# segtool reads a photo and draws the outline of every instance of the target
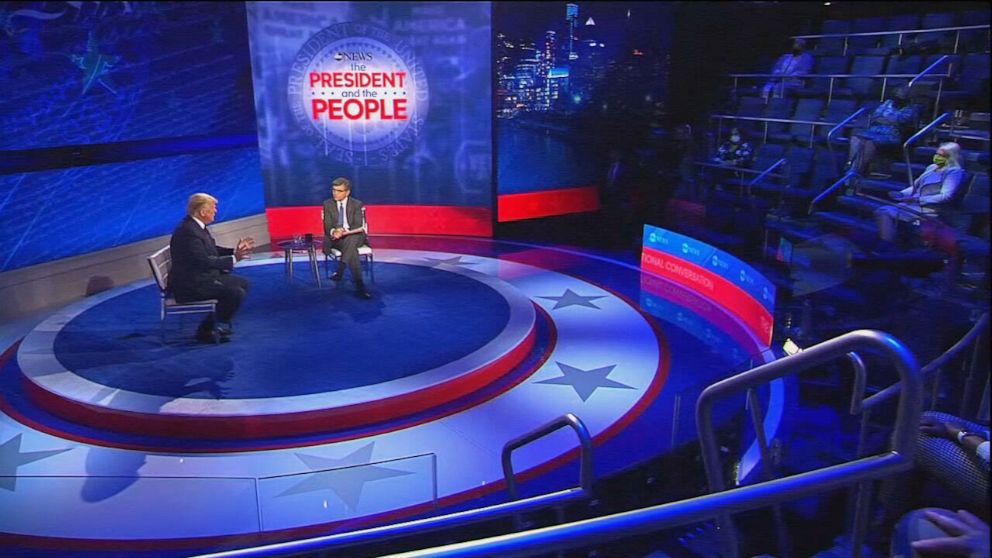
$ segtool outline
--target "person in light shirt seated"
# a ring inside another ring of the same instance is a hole
[[[795,77],[812,73],[814,59],[812,55],[806,51],[806,40],[797,37],[793,42],[791,52],[781,55],[777,60],[771,72],[774,76],[762,87],[761,96],[767,100],[770,96],[783,97],[804,85],[803,79]]]
[[[899,191],[890,192],[888,196],[899,203],[880,207],[874,212],[881,240],[890,243],[895,241],[898,221],[912,222],[919,219],[921,214],[935,214],[937,206],[951,202],[962,183],[965,173],[960,163],[961,149],[957,143],[950,142],[942,144],[937,150],[932,162],[914,182],[912,186]]]

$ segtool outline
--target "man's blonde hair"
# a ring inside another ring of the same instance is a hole
[[[196,193],[191,195],[188,201],[187,208],[187,214],[192,217],[196,217],[200,209],[211,203],[215,204],[219,201],[214,197],[205,193]]]

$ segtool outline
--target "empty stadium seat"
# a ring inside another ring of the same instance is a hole
[[[815,48],[818,54],[844,54],[844,39],[840,37],[835,38],[820,38]],[[821,27],[821,34],[840,34],[849,33],[851,29],[851,23],[846,20],[826,20]]]
[[[825,75],[834,74],[843,74],[847,73],[850,58],[846,56],[821,56],[816,58],[813,73]],[[831,78],[809,78],[804,88],[797,90],[797,95],[804,97],[816,97],[828,95]],[[840,79],[833,79],[836,86]]]
[[[849,99],[834,99],[827,106],[822,120],[826,122],[835,124],[841,122],[851,114],[856,111],[859,105],[855,100]],[[818,141],[824,141],[832,126],[818,126],[815,132]],[[844,132],[840,132],[837,137],[843,138],[847,138],[850,133]]]
[[[792,98],[771,98],[766,109],[765,116],[769,118],[784,119],[790,119],[793,115],[794,109],[797,104],[796,100]],[[788,128],[788,124],[776,122],[769,122],[767,125],[767,134],[781,134]]]
[[[870,36],[853,36],[848,39],[848,54],[864,54],[869,50],[877,47],[882,37],[874,34]],[[852,28],[852,33],[878,32],[886,30],[886,22],[884,17],[869,17],[854,20]]]
[[[937,32],[920,33],[916,35],[916,43],[921,46],[933,48],[939,48],[940,50],[949,52],[953,49],[955,34],[953,31],[941,31]],[[924,15],[921,21],[921,28],[927,29],[953,27],[957,24],[956,19],[956,14],[950,12],[930,13]]]
[[[793,123],[789,125],[787,130],[775,132],[776,133],[769,132],[769,139],[778,142],[784,142],[795,141],[810,144],[813,137],[813,130],[814,126],[810,124]],[[822,111],[825,104],[825,99],[819,98],[805,98],[799,100],[795,110],[791,116],[794,120],[817,121]]]
[[[835,87],[834,95],[842,97],[854,97],[859,99],[878,98],[881,88],[881,78],[848,78],[843,80],[842,87]],[[850,74],[871,76],[881,74],[885,64],[886,57],[880,56],[863,55],[854,57],[851,67]]]

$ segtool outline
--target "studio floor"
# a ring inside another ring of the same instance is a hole
[[[508,500],[500,456],[506,443],[570,412],[580,419],[593,438],[595,475],[600,478],[695,442],[694,402],[706,385],[774,357],[711,301],[598,252],[466,237],[387,237],[375,238],[373,299],[358,299],[350,282],[315,281],[304,255],[294,261],[294,278],[287,277],[282,252],[259,251],[235,270],[251,282],[249,296],[235,319],[232,341],[216,345],[195,343],[196,316],[159,318],[159,292],[150,280],[120,286],[28,320],[3,326],[0,380],[0,540],[5,555],[93,556],[135,552],[182,555],[351,530]],[[563,429],[513,452],[513,469],[522,480],[525,496],[576,485],[579,442],[574,432]],[[767,425],[774,430],[785,404],[782,393],[770,390]],[[720,421],[740,416],[744,407],[734,400],[718,410]],[[742,461],[742,475],[755,466],[754,451]]]

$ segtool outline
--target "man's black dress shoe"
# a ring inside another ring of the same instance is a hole
[[[367,300],[372,298],[372,296],[370,292],[369,292],[363,288],[356,290],[356,296],[362,299],[363,299]]]
[[[219,344],[221,335],[218,328],[216,327],[207,330],[203,329],[197,330],[196,339],[199,343],[212,344]]]
[[[342,280],[343,276],[343,272],[335,272],[335,273],[331,275],[330,279],[335,282],[339,282]]]
[[[228,337],[232,335],[234,329],[229,325],[219,324],[214,328],[219,335],[223,337]]]

